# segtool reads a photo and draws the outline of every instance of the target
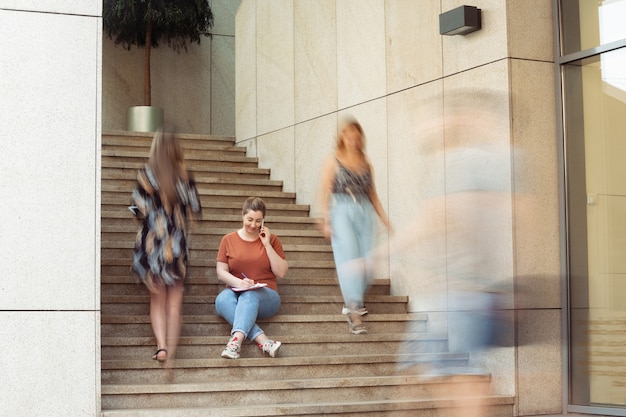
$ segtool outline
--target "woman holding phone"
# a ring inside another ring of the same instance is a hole
[[[222,358],[235,359],[240,358],[240,350],[242,343],[246,338],[255,343],[264,352],[275,358],[282,342],[269,339],[261,328],[256,324],[256,320],[272,317],[278,312],[281,301],[278,291],[277,278],[283,278],[287,272],[288,266],[281,242],[277,236],[273,235],[264,223],[266,208],[262,198],[250,197],[243,204],[241,228],[224,236],[218,250],[216,270],[218,279],[227,286],[217,297],[215,303],[217,313],[231,325],[230,340],[221,354]]]

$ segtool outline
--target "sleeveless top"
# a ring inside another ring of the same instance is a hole
[[[369,199],[368,195],[372,185],[372,178],[369,166],[365,172],[358,174],[344,167],[337,158],[338,170],[335,176],[332,193],[337,194],[344,194],[349,195],[354,199]]]

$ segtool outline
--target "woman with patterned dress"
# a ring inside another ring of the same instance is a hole
[[[188,220],[200,216],[201,208],[199,197],[192,174],[185,169],[183,151],[173,133],[161,128],[154,136],[147,165],[138,171],[136,187],[131,194],[135,205],[131,208],[136,215],[142,218],[142,226],[136,237],[132,267],[150,292],[150,317],[152,329],[156,339],[157,349],[152,358],[161,362],[174,359],[180,333],[182,309],[183,289],[188,259]]]
[[[347,119],[343,124],[338,136],[334,154],[329,156],[323,168],[320,193],[321,197],[322,222],[321,227],[324,236],[331,241],[336,268],[349,326],[349,332],[353,334],[365,334],[367,330],[363,322],[364,308],[364,295],[370,284],[372,269],[368,260],[374,245],[376,214],[389,229],[389,220],[378,197],[374,184],[374,175],[372,166],[365,153],[364,134],[361,125],[354,119]]]

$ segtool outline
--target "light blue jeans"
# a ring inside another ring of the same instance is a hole
[[[280,308],[281,300],[279,294],[274,290],[266,287],[260,289],[241,292],[237,292],[233,291],[229,288],[223,289],[216,298],[215,305],[217,313],[225,319],[232,326],[231,335],[236,332],[242,332],[250,341],[254,341],[258,336],[265,332],[256,324],[256,320],[268,318],[276,314]]]
[[[333,200],[330,212],[330,221],[332,229],[331,241],[340,287],[345,305],[349,308],[358,308],[363,306],[364,295],[369,286],[372,275],[371,263],[369,258],[374,245],[375,222],[376,216],[373,206],[368,199],[353,199],[350,195],[333,194]]]

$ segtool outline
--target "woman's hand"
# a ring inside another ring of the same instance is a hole
[[[248,288],[254,285],[255,285],[255,281],[247,277],[241,280],[241,284],[237,287],[244,288]]]
[[[263,245],[267,247],[270,243],[270,239],[271,233],[268,227],[264,225],[260,227],[259,232],[259,238],[263,244]]]

